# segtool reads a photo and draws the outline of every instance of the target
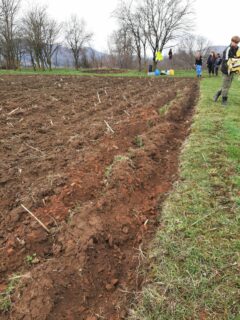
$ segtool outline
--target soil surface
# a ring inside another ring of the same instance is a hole
[[[126,319],[135,292],[140,290],[143,280],[138,270],[142,262],[144,250],[158,227],[162,204],[178,175],[178,157],[183,143],[188,133],[198,93],[198,82],[193,79],[155,78],[68,77],[40,76],[0,76],[0,277],[0,293],[4,293],[11,278],[17,277],[19,280],[11,297],[11,310],[0,314],[0,319],[29,320],[63,320]],[[25,210],[29,210],[47,227],[49,233]]]
[[[87,73],[102,74],[119,74],[128,72],[129,71],[124,69],[110,68],[99,68],[97,69],[86,69],[81,72]]]

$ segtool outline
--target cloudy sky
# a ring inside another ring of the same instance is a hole
[[[112,31],[117,28],[116,22],[112,16],[112,12],[116,9],[119,0],[68,0],[64,1],[56,0],[22,0],[25,4],[25,8],[34,2],[40,4],[47,5],[49,15],[59,21],[66,21],[72,14],[76,14],[87,22],[88,30],[94,32],[93,47],[99,51],[106,51],[108,38]],[[228,0],[224,5],[218,0],[195,0],[195,13],[196,11],[195,21],[196,27],[194,31],[195,34],[203,36],[210,40],[213,45],[228,45],[232,36],[236,34],[240,36],[240,30],[239,19],[240,15],[239,10],[240,4],[239,0]]]

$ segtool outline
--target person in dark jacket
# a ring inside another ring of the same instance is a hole
[[[240,37],[238,36],[234,36],[231,38],[231,42],[229,46],[224,50],[222,58],[222,62],[221,69],[223,78],[222,85],[221,89],[217,91],[217,92],[214,97],[214,99],[215,103],[222,94],[222,105],[227,105],[228,96],[228,92],[231,86],[232,80],[233,80],[234,72],[229,72],[228,67],[228,60],[231,58],[236,58],[237,56],[237,52],[239,48],[238,45],[240,41]]]
[[[215,76],[218,76],[218,71],[220,66],[222,62],[222,59],[219,53],[218,53],[216,58],[214,66],[214,70]]]
[[[216,58],[215,56],[215,52],[213,51],[212,50],[207,60],[207,65],[209,76],[214,75],[214,67]]]

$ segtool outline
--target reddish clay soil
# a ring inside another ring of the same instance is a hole
[[[178,175],[178,158],[182,144],[188,133],[198,92],[198,83],[193,79],[155,78],[67,77],[40,76],[0,76],[0,200],[0,290],[3,294],[10,278],[18,274],[20,279],[11,298],[12,304],[11,310],[0,315],[0,319],[29,320],[63,320],[126,319],[130,305],[136,291],[140,290],[143,280],[138,271],[142,255],[159,224],[161,206]],[[47,227],[52,232],[48,233],[24,210],[21,204],[32,211]],[[166,112],[158,112],[163,107]]]
[[[128,72],[129,71],[124,69],[120,69],[114,68],[116,69],[110,68],[100,68],[96,69],[86,69],[81,72],[87,73],[102,74],[119,74]]]

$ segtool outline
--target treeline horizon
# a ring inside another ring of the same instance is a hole
[[[91,46],[94,33],[88,30],[86,21],[76,15],[72,15],[68,20],[60,23],[51,18],[46,7],[35,4],[19,16],[21,5],[21,0],[0,0],[0,67],[4,69],[18,69],[24,66],[29,66],[36,70],[50,70],[58,65],[57,57],[63,47],[69,52],[68,65],[76,69],[92,67],[113,67],[143,70],[151,63],[154,69],[157,67],[156,52],[172,48],[174,65],[177,68],[193,68],[195,52],[200,50],[203,56],[209,53],[210,44],[207,39],[189,32],[194,29],[192,3],[188,0],[183,1],[175,0],[158,0],[126,1],[121,2],[113,13],[113,17],[118,20],[118,29],[113,31],[108,43],[108,54],[100,54]],[[172,62],[164,61],[163,66],[172,66]]]

